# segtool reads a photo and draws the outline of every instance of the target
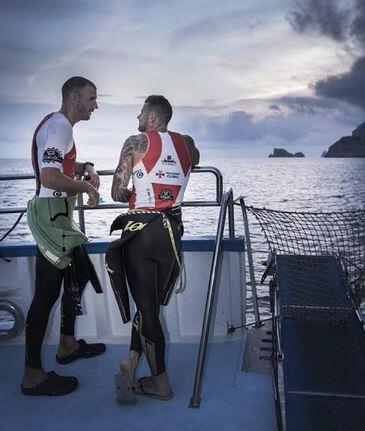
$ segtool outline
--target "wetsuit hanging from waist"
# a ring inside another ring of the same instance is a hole
[[[157,295],[160,305],[167,305],[179,276],[182,267],[181,260],[180,240],[183,232],[180,207],[166,211],[131,210],[127,213],[121,215],[114,220],[111,227],[111,232],[122,229],[123,231],[120,239],[111,242],[106,253],[106,267],[122,318],[124,324],[131,320],[127,280],[128,272],[125,263],[127,259],[137,264],[145,259],[149,259],[156,262],[160,270],[160,277],[163,282],[159,283]],[[163,249],[168,251],[168,262],[162,262],[164,256],[158,252]],[[137,290],[130,282],[129,287],[133,296]],[[145,268],[140,268],[141,271],[149,271]]]

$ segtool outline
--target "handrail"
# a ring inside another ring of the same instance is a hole
[[[193,393],[190,402],[189,407],[194,408],[199,408],[201,399],[200,396],[202,384],[202,379],[205,363],[212,314],[215,301],[215,293],[221,267],[222,259],[222,245],[227,209],[233,204],[233,192],[230,187],[223,195],[219,217],[212,263],[211,268],[206,302],[202,329],[195,378]]]
[[[198,166],[193,168],[191,172],[194,174],[199,173],[211,173],[215,176],[216,182],[216,195],[215,200],[211,201],[200,200],[198,201],[184,201],[181,206],[188,207],[196,207],[200,206],[205,207],[219,206],[221,204],[223,193],[223,177],[221,172],[217,168],[210,166]],[[94,207],[90,207],[84,204],[83,199],[83,195],[79,193],[77,200],[77,205],[75,209],[78,211],[79,224],[82,231],[85,232],[84,210],[119,209],[128,208],[128,205],[119,203],[113,204],[101,204]],[[8,181],[34,179],[35,178],[34,174],[27,173],[29,174],[5,175],[0,175],[0,181]],[[26,211],[26,207],[14,207],[12,208],[0,208],[0,215],[3,214],[20,213]],[[98,172],[99,176],[109,176],[114,174],[114,170],[101,170],[96,172]],[[230,228],[230,236],[234,238],[234,222],[232,218]]]

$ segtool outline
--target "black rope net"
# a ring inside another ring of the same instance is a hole
[[[358,307],[364,298],[365,278],[365,210],[325,213],[312,213],[277,211],[263,208],[247,207],[245,208],[256,217],[265,235],[271,252],[275,258],[276,272],[276,278],[279,288],[280,307],[283,317],[321,322],[342,323],[351,318],[353,309],[352,302]]]

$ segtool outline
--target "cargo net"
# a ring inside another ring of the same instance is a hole
[[[353,314],[352,301],[357,308],[364,299],[365,277],[365,210],[327,213],[311,213],[278,211],[249,207],[245,208],[256,217],[266,237],[271,252],[275,259],[276,279],[279,289],[279,298],[281,314],[284,318],[289,318],[309,321],[320,324],[323,322],[336,324],[348,321]]]

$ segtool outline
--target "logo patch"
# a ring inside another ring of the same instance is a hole
[[[61,197],[62,195],[63,194],[59,191],[54,191],[53,194],[54,197]]]
[[[161,178],[165,176],[165,173],[163,171],[159,170],[155,175],[159,178],[161,179]]]
[[[63,160],[61,152],[56,148],[54,147],[50,147],[52,148],[47,148],[44,152],[42,158],[42,162],[52,163],[59,162],[57,163],[62,163]]]
[[[173,200],[173,196],[170,190],[168,189],[163,189],[159,195],[159,199],[163,201]]]
[[[146,223],[136,222],[132,221],[128,221],[127,225],[125,226],[124,231],[133,231],[141,230],[148,224]]]
[[[141,179],[144,175],[143,171],[140,169],[138,170],[133,174],[139,179]]]
[[[171,155],[167,155],[164,159],[161,160],[163,161],[161,161],[163,165],[176,165],[176,162]]]
[[[178,179],[180,177],[180,173],[178,172],[166,172],[166,177],[170,179]]]

